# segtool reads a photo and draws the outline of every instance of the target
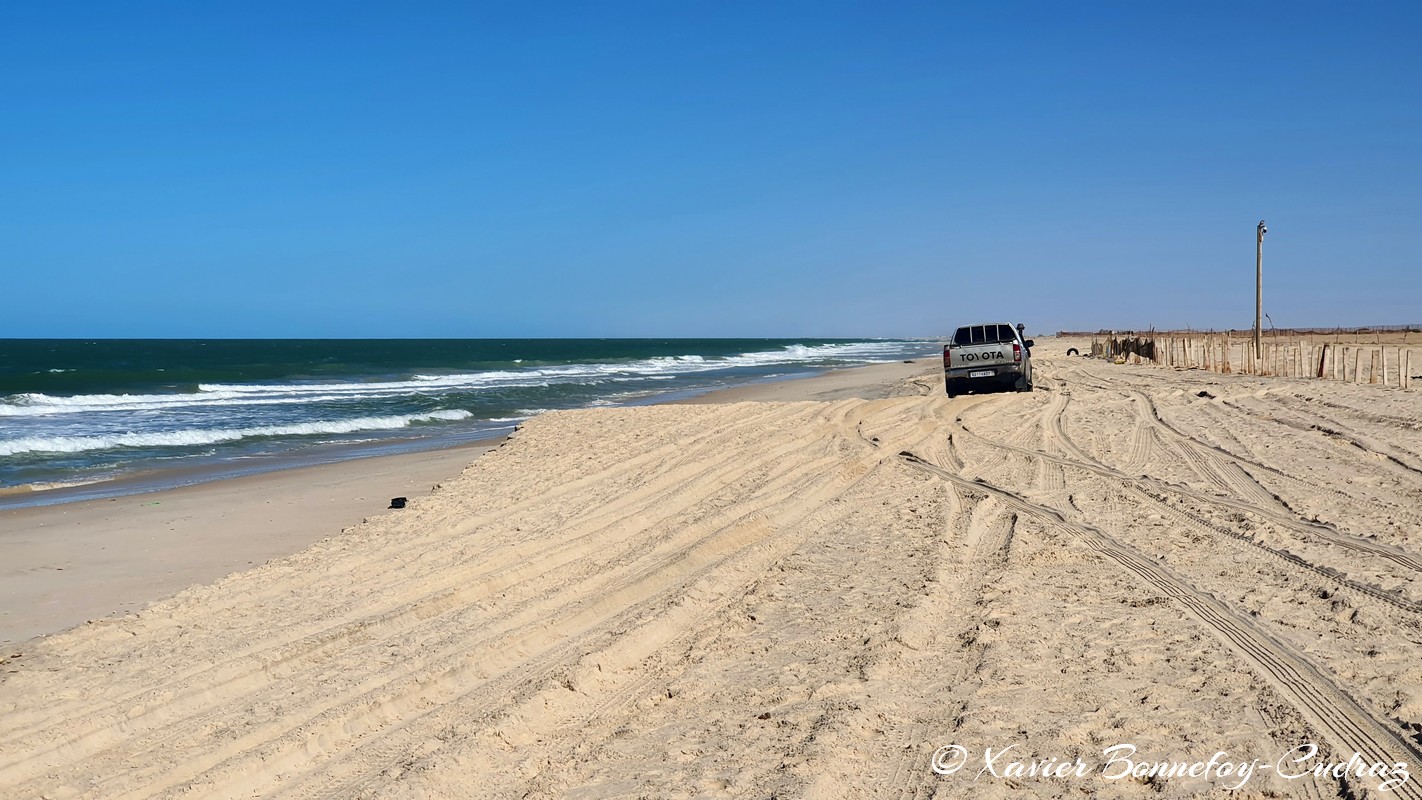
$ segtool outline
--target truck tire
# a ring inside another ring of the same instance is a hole
[[[1079,355],[1079,350],[1076,348],[1069,348],[1066,353],[1067,356],[1074,356]]]

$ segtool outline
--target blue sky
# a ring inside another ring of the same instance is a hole
[[[33,3],[0,4],[0,336],[882,336],[938,334],[969,318],[1021,319],[1031,329],[1249,325],[1253,319],[1254,223],[1267,217],[1265,309],[1279,326],[1422,322],[1422,6],[1405,3],[488,3]]]

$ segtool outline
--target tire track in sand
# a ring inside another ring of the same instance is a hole
[[[738,508],[732,507],[732,515],[729,519],[744,518],[749,514],[767,506],[774,500],[783,500],[797,496],[808,489],[806,480],[813,484],[823,481],[827,478],[833,480],[834,470],[827,474],[822,474],[824,470],[842,461],[838,456],[824,451],[825,445],[814,436],[804,437],[789,435],[780,437],[783,445],[759,452],[759,458],[745,459],[730,458],[735,464],[737,474],[745,474],[747,470],[769,466],[778,471],[789,470],[789,484],[782,481],[772,481],[766,485],[766,491],[774,492],[775,496],[761,499],[762,505]],[[437,612],[454,609],[470,608],[476,617],[483,612],[476,606],[471,606],[469,600],[472,596],[456,592],[454,596],[440,599],[441,607],[436,609],[421,609],[415,616],[425,616],[430,625],[448,625],[456,620],[440,619]],[[220,690],[220,686],[199,686],[194,689],[194,701],[200,704],[194,711],[212,707],[222,702],[222,698],[207,693],[215,688]],[[170,708],[164,718],[166,726],[173,729],[165,739],[180,745],[185,743],[174,738],[182,736],[182,726],[170,725],[174,720],[181,718],[181,709]],[[698,501],[702,491],[697,481],[690,482],[678,480],[677,485],[683,489],[692,489],[689,496],[675,499],[673,503],[692,504]],[[116,721],[113,729],[113,736],[134,744],[132,737],[138,729],[128,721]],[[386,628],[401,629],[412,621],[410,613],[402,611],[398,618],[386,620],[389,624]],[[782,422],[793,419],[796,412],[804,411],[804,407],[790,406],[779,410],[779,417]],[[378,630],[372,632],[367,625],[361,638],[375,641],[366,643],[372,648],[380,648]],[[72,745],[74,741],[71,737],[65,746],[65,755],[71,757],[84,751],[75,751]],[[346,648],[335,654],[356,658],[359,651]],[[422,674],[439,673],[438,665],[430,665]],[[16,777],[18,773],[12,769],[6,769],[7,780]],[[311,687],[319,691],[323,681],[313,681]],[[800,455],[784,458],[790,451],[803,451]],[[484,597],[489,592],[476,589],[470,590]],[[470,578],[469,572],[459,574],[457,570],[455,577]],[[707,455],[718,453],[722,449],[718,447],[710,450]],[[535,558],[531,563],[536,574],[538,562]],[[473,643],[465,640],[461,646],[470,647]],[[627,511],[634,513],[638,510],[635,506]],[[806,496],[815,497],[815,492],[808,492]],[[457,650],[448,657],[457,658]],[[27,755],[37,755],[31,749]],[[436,656],[438,652],[431,652],[430,657]],[[777,485],[783,485],[784,489],[776,489]],[[717,485],[718,481],[711,481],[712,486]],[[229,702],[235,702],[235,698],[229,698]],[[37,765],[42,762],[30,761]],[[686,530],[696,531],[695,527]],[[281,691],[278,685],[274,690]],[[815,457],[818,450],[820,457]]]
[[[1079,462],[1042,452],[1025,450],[996,442],[963,429],[965,433],[992,447],[1013,450],[1113,479],[1141,500],[1152,503],[1174,517],[1245,544],[1264,552],[1286,564],[1306,570],[1335,584],[1409,613],[1422,614],[1422,604],[1375,586],[1354,580],[1330,568],[1314,564],[1290,552],[1273,548],[1246,535],[1225,528],[1167,502],[1170,494],[1180,495],[1203,505],[1222,505],[1236,510],[1255,514],[1305,534],[1321,542],[1381,558],[1412,571],[1422,573],[1422,561],[1411,553],[1373,540],[1349,535],[1322,523],[1313,523],[1271,513],[1243,501],[1195,491],[1188,488],[1146,477],[1133,477],[1103,464]]]
[[[447,570],[434,581],[419,575],[399,580],[385,575],[383,592],[402,598],[402,605],[386,610],[368,603],[359,606],[359,617],[295,638],[290,630],[263,651],[248,651],[214,669],[190,673],[144,691],[85,708],[87,723],[60,715],[42,718],[42,728],[64,730],[64,749],[68,754],[98,749],[120,737],[127,739],[142,731],[170,727],[186,713],[223,701],[234,702],[262,690],[281,691],[278,680],[335,651],[355,655],[348,644],[355,636],[369,641],[395,629],[418,634],[421,628],[449,624],[442,615],[469,606],[472,597],[486,597],[494,591],[507,591],[518,584],[555,578],[558,568],[573,563],[585,538],[608,528],[603,518],[634,496],[664,506],[664,512],[644,518],[645,505],[621,508],[622,534],[632,535],[656,525],[673,509],[700,503],[716,486],[733,483],[761,463],[774,463],[790,453],[813,446],[794,439],[763,454],[767,461],[739,462],[731,455],[710,459],[695,480],[677,480],[677,493],[664,497],[665,483],[654,482],[605,506],[603,514],[591,516],[592,531],[582,535],[571,529],[558,545],[540,543],[492,554],[488,547],[476,557],[460,559],[474,568]],[[11,762],[0,767],[13,774],[24,774],[26,763],[43,764],[47,752],[31,749],[25,761]],[[115,708],[148,708],[141,715],[125,714],[116,722]],[[371,659],[380,660],[378,641],[365,648]],[[160,749],[181,735],[173,733],[153,744]],[[36,729],[19,729],[6,738],[33,735]]]
[[[1206,505],[1219,505],[1263,517],[1283,526],[1334,545],[1382,558],[1414,572],[1422,572],[1422,558],[1399,547],[1386,544],[1375,539],[1346,533],[1329,524],[1301,519],[1291,513],[1277,511],[1270,505],[1264,507],[1233,497],[1202,492],[1146,476],[1132,476],[1115,469],[1093,458],[1072,443],[1059,424],[1048,424],[1049,435],[1061,450],[1076,453],[1077,459],[1067,459],[1040,451],[1030,451],[997,442],[981,436],[976,437],[993,446],[1056,460],[1062,464],[1091,472],[1129,484],[1152,488],[1159,492],[1176,493]],[[975,436],[960,425],[961,430]]]
[[[1410,743],[1401,732],[1371,716],[1363,707],[1319,672],[1309,661],[1210,594],[1199,591],[1174,572],[1090,525],[1071,521],[1056,510],[1036,504],[1006,489],[959,477],[904,450],[899,454],[906,462],[965,489],[1000,498],[1010,506],[1061,529],[1103,557],[1119,565],[1147,585],[1176,601],[1286,696],[1308,720],[1326,734],[1339,753],[1359,753],[1371,762],[1416,764],[1422,761],[1422,751]],[[1422,800],[1422,788],[1410,781],[1393,789],[1399,798]]]
[[[376,736],[345,749],[338,760],[311,761],[311,767],[284,782],[285,788],[302,797],[357,797],[380,781],[383,773],[407,761],[431,737],[463,721],[480,719],[534,692],[553,675],[592,653],[650,646],[639,637],[656,638],[712,611],[743,590],[744,581],[726,581],[725,573],[755,576],[797,544],[804,531],[786,535],[806,507],[819,507],[863,478],[883,456],[871,452],[850,462],[837,455],[797,463],[797,472],[810,478],[795,488],[787,486],[775,493],[777,500],[755,512],[762,521],[750,530],[720,532],[689,550],[674,551],[665,565],[649,565],[639,571],[622,590],[576,593],[588,610],[557,614],[561,627],[572,625],[583,632],[542,652],[524,641],[516,670],[509,670],[471,690],[445,697],[424,713],[382,725]],[[239,778],[253,757],[248,756],[220,770]],[[688,582],[699,575],[706,581],[688,587]],[[741,561],[733,568],[724,559],[733,557]]]
[[[258,673],[272,673],[297,659],[312,658],[358,635],[368,636],[393,628],[407,619],[429,617],[448,607],[453,591],[495,571],[495,567],[525,561],[533,552],[493,555],[508,545],[505,536],[469,554],[440,549],[429,554],[438,556],[437,569],[444,570],[452,560],[480,563],[480,574],[453,574],[431,580],[429,574],[411,574],[404,583],[419,586],[424,600],[403,601],[400,606],[383,609],[371,606],[367,598],[360,598],[359,613],[317,620],[318,627],[304,626],[294,619],[276,640],[262,639],[234,653],[225,662],[196,666],[166,677],[162,685],[110,698],[99,704],[77,700],[68,704],[58,703],[41,714],[27,718],[19,714],[0,725],[4,740],[28,736],[47,728],[65,728],[68,748],[86,735],[74,733],[76,712],[91,719],[113,709],[152,708],[171,713],[182,706],[185,696],[179,687],[189,683],[201,683],[200,695],[209,702],[222,687]],[[606,515],[625,517],[632,513],[619,507],[641,500],[647,509],[666,504],[666,482],[652,481],[600,508],[601,515],[579,519],[578,526],[587,527]],[[718,454],[701,462],[702,475],[698,480],[681,482],[680,491],[695,488],[708,494],[718,483],[743,473],[732,454]],[[391,565],[388,556],[350,559],[342,563],[347,576],[361,577],[361,567],[379,565],[377,577],[386,591],[398,590],[403,585],[392,580],[397,570],[411,570],[411,562]],[[671,456],[676,449],[657,448],[644,457],[629,459],[617,466],[568,483],[581,488]],[[284,592],[277,583],[232,597],[245,605]],[[540,545],[536,551],[544,565],[558,564],[558,549]],[[750,415],[742,424],[727,426],[727,431],[751,427],[777,412]],[[124,727],[130,731],[143,729],[143,718],[124,714]],[[567,485],[544,495],[543,502],[571,494]],[[220,614],[233,608],[232,603],[211,603],[209,614]],[[671,473],[675,460],[665,462],[662,474]],[[509,506],[513,510],[525,509],[535,501]],[[407,548],[416,549],[421,537],[408,541]],[[410,523],[406,519],[391,520],[399,528]],[[705,441],[707,437],[691,437],[691,443]]]

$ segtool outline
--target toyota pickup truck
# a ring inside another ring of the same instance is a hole
[[[1015,327],[1006,323],[985,323],[959,327],[943,353],[946,392],[951,397],[971,390],[988,389],[1012,389],[1025,392],[1033,389],[1031,358],[1032,340],[1023,338],[1024,325],[1019,324]]]

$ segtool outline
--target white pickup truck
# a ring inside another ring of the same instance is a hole
[[[976,389],[1012,389],[1025,392],[1033,389],[1030,348],[1034,345],[1033,340],[1023,338],[1023,324],[1015,326],[1005,323],[985,323],[959,327],[943,353],[946,391],[949,397]]]

